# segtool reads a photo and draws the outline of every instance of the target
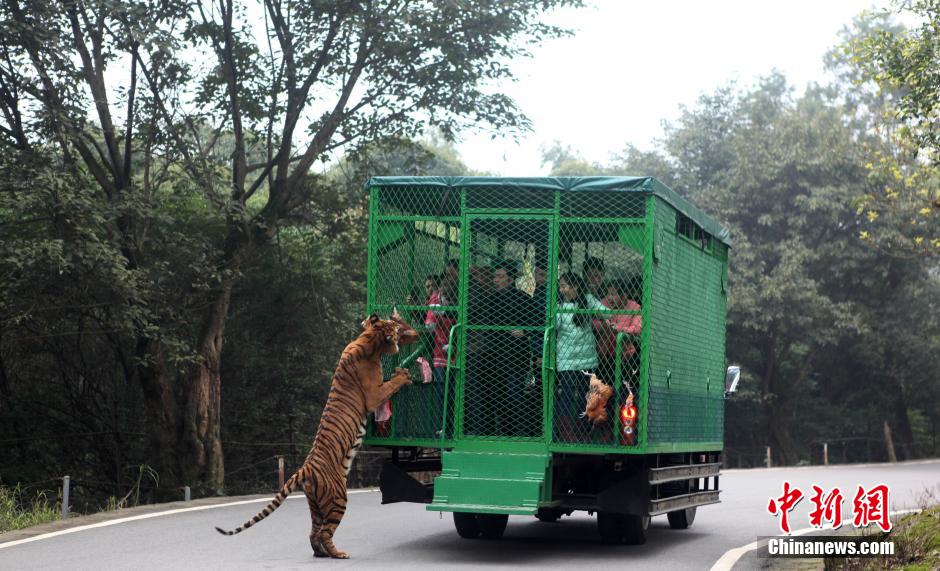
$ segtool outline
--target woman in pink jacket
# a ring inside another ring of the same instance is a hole
[[[634,371],[638,370],[638,357],[635,356],[636,348],[631,338],[638,338],[642,330],[642,316],[638,313],[608,315],[606,320],[595,320],[595,329],[597,333],[598,353],[602,378],[613,385],[615,377],[616,338],[618,333],[623,333],[628,337],[623,343],[621,351],[621,361],[623,369],[623,379],[625,383],[635,376]],[[640,312],[641,306],[635,299],[641,299],[642,281],[638,276],[628,280],[613,280],[607,284],[607,296],[601,301],[606,308],[613,310],[630,310]]]

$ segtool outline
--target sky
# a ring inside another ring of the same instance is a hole
[[[828,82],[822,56],[839,41],[838,34],[862,10],[887,7],[887,0],[793,0],[785,2],[715,0],[683,1],[588,0],[590,7],[554,12],[545,19],[573,30],[574,36],[552,40],[534,49],[532,58],[511,63],[518,82],[498,87],[513,98],[533,123],[531,132],[515,141],[482,133],[464,133],[456,148],[464,162],[473,170],[508,176],[535,176],[547,174],[548,166],[542,166],[540,149],[558,141],[573,148],[588,160],[603,163],[629,143],[647,151],[663,133],[662,121],[678,118],[681,105],[693,105],[699,95],[710,92],[732,80],[745,87],[775,69],[781,71],[799,92],[811,81]]]

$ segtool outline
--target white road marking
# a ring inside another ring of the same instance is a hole
[[[748,552],[763,547],[769,541],[765,539],[753,542],[730,550],[724,553],[720,559],[710,568],[710,571],[730,571],[741,557],[742,557]],[[820,532],[830,528],[807,527],[791,532],[787,537],[806,535],[813,532]],[[902,510],[893,511],[888,514],[892,516],[903,515],[922,511],[919,509]],[[849,518],[842,521],[842,525],[848,525],[852,524],[854,518]]]
[[[18,545],[60,536],[92,529],[111,526],[129,522],[189,512],[200,511],[256,503],[270,503],[271,498],[261,498],[257,499],[237,501],[220,504],[175,509],[138,515],[70,528],[13,541],[0,543],[0,549],[11,547]],[[349,490],[348,494],[377,492],[379,489],[363,489],[361,490]],[[293,494],[286,499],[299,498],[305,498],[304,494]]]

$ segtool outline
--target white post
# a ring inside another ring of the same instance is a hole
[[[766,450],[766,464],[768,468],[772,468],[772,462],[771,447],[767,445]]]
[[[62,493],[62,499],[61,518],[66,520],[69,516],[69,503],[70,481],[70,476],[63,476]]]
[[[278,491],[284,486],[285,466],[285,461],[283,456],[277,456],[278,466]]]
[[[184,501],[189,502],[191,499],[191,490],[189,486],[184,486]]]
[[[828,455],[828,443],[823,443],[823,461],[824,465],[828,466],[829,462]]]

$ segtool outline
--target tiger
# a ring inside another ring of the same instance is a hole
[[[367,415],[405,386],[412,383],[409,370],[397,368],[389,381],[383,382],[381,359],[382,355],[398,353],[400,346],[418,341],[418,334],[395,310],[388,321],[373,314],[363,321],[361,334],[344,349],[336,367],[330,390],[312,446],[303,464],[284,484],[270,503],[250,520],[234,530],[215,529],[225,535],[235,535],[265,519],[284,502],[297,486],[302,486],[306,496],[312,522],[309,540],[315,557],[349,558],[349,554],[336,548],[332,538],[347,509],[347,475],[365,434]]]

